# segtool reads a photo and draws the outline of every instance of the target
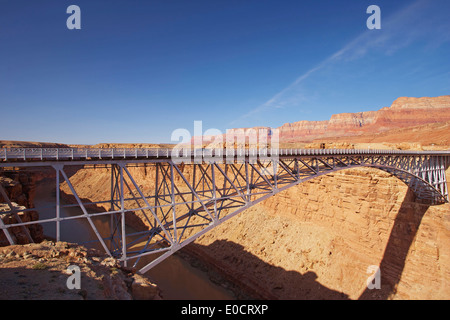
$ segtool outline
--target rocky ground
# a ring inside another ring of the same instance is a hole
[[[121,268],[116,260],[103,254],[96,250],[65,242],[57,242],[45,241],[38,244],[15,245],[0,248],[0,299],[5,300],[135,300],[157,300],[161,299],[158,287],[146,278],[127,269]],[[73,275],[68,266],[78,266],[81,272],[80,277],[80,288],[68,288],[67,282],[74,284],[76,280],[68,279]]]

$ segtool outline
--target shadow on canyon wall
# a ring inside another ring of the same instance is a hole
[[[267,263],[251,253],[245,250],[243,246],[235,242],[224,240],[217,240],[207,246],[203,246],[196,243],[191,244],[185,248],[189,255],[197,256],[204,262],[220,272],[229,281],[236,284],[239,289],[244,291],[244,295],[248,298],[253,299],[263,299],[276,300],[280,299],[303,300],[346,300],[350,298],[347,295],[341,292],[333,290],[321,284],[317,280],[317,274],[309,270],[303,274],[296,271],[284,269]],[[213,252],[215,256],[214,260],[205,261],[206,251],[210,254]],[[235,272],[236,265],[240,265],[238,269],[247,271],[241,272]],[[255,279],[264,279],[263,284]],[[242,298],[238,294],[238,299]]]
[[[238,282],[240,288],[253,298],[262,299],[324,300],[345,300],[350,298],[347,294],[328,288],[318,282],[316,273],[309,271],[303,274],[292,270],[286,270],[280,267],[270,265],[248,251],[241,245],[230,241],[222,240],[217,240],[206,247],[193,242],[187,249],[189,253],[203,260],[210,254],[214,253],[214,261],[205,261],[223,274],[231,282]],[[381,272],[381,289],[365,289],[358,299],[362,300],[386,300],[396,292],[396,288],[401,278],[409,250],[414,240],[422,220],[430,205],[416,202],[414,193],[409,188],[396,217],[384,251],[383,257],[379,265]],[[240,265],[239,269],[246,272],[230,272],[230,270],[236,269],[236,265]],[[256,279],[265,279],[263,283],[258,283]],[[188,249],[192,245],[192,251]]]
[[[370,289],[366,288],[359,298],[361,300],[383,300],[388,299],[391,295],[396,293],[396,289],[399,282],[405,266],[407,256],[410,248],[413,243],[422,220],[430,205],[423,203],[418,203],[415,195],[411,189],[408,189],[403,202],[397,214],[381,261],[379,265],[381,284],[381,289]]]

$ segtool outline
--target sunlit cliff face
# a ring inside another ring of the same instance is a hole
[[[296,299],[388,299],[444,299],[449,296],[450,271],[448,267],[450,260],[450,250],[446,244],[450,238],[450,204],[431,207],[415,202],[414,196],[402,182],[386,173],[373,169],[351,169],[313,179],[283,192],[238,215],[196,241],[193,250],[201,251],[201,255],[238,279],[242,277],[248,286],[267,298]],[[381,289],[367,290],[367,278],[372,275],[371,266],[379,267],[381,274]]]
[[[335,114],[331,116],[330,120],[318,121],[301,121],[288,123],[278,128],[280,133],[280,141],[299,141],[308,142],[316,139],[331,138],[345,136],[357,136],[363,134],[376,134],[389,130],[416,126],[431,123],[450,121],[450,96],[443,96],[432,98],[399,98],[395,100],[390,108],[385,107],[377,111]]]

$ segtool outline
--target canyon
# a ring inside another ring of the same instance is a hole
[[[180,254],[193,263],[197,260],[235,285],[235,296],[262,299],[448,299],[450,295],[450,227],[450,203],[431,206],[417,201],[414,195],[403,182],[388,173],[370,168],[346,169],[318,177],[286,190],[248,209],[217,227],[182,249]],[[427,150],[450,150],[450,95],[432,98],[398,98],[391,106],[374,111],[333,115],[330,120],[292,122],[280,127],[280,142],[286,146],[313,148],[363,148]],[[70,175],[80,197],[92,201],[105,200],[109,195],[110,170],[106,168],[87,169],[83,167]],[[18,205],[32,207],[32,183],[20,174],[7,176],[3,175],[2,181]],[[145,192],[151,194],[154,190],[152,182],[156,173],[151,167],[128,168]],[[381,289],[368,290],[367,283],[373,266],[379,267],[381,278]],[[139,230],[149,227],[138,212],[127,212],[127,223]],[[11,249],[4,249],[0,258],[2,273],[8,266],[3,259],[14,257],[18,262],[23,253],[11,255]],[[91,147],[155,147],[150,144],[132,145],[105,143]],[[61,190],[66,201],[75,202],[66,183],[62,183]],[[0,147],[20,146],[26,147],[28,143],[1,141]],[[183,173],[189,178],[192,174],[188,166],[184,166]],[[450,167],[446,172],[448,182],[450,177]],[[101,209],[110,209],[106,204]],[[12,251],[19,252],[16,246]]]

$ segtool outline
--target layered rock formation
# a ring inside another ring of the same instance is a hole
[[[307,142],[317,139],[323,139],[335,137],[343,137],[367,134],[367,133],[374,134],[394,129],[417,126],[432,123],[450,121],[450,95],[448,96],[434,97],[412,98],[402,97],[394,101],[391,107],[385,107],[377,111],[335,114],[329,120],[321,121],[302,121],[291,123],[287,123],[278,128],[280,132],[280,140],[286,142],[290,141],[303,142]]]
[[[34,191],[36,180],[35,181],[36,176],[32,174],[28,174],[23,172],[3,172],[0,176],[0,183],[5,191],[8,198],[17,211],[16,214],[6,214],[1,212],[11,211],[9,205],[4,197],[0,193],[0,217],[4,224],[14,224],[21,221],[24,222],[35,221],[39,219],[39,214],[35,211],[22,211],[34,207],[33,203]],[[39,242],[43,240],[44,238],[42,226],[38,224],[33,224],[25,227],[14,227],[8,229],[15,243],[21,244],[30,243],[29,234],[34,241]],[[0,231],[0,246],[8,245],[9,243],[4,233]]]
[[[49,148],[64,148],[68,147],[67,145],[58,143],[35,142],[21,141],[20,141],[0,140],[0,147],[5,148],[42,148],[40,147]]]
[[[450,250],[447,245],[450,238],[450,204],[431,207],[415,202],[414,196],[403,183],[386,173],[373,169],[351,169],[314,179],[287,190],[249,209],[198,239],[194,244],[186,247],[201,258],[228,275],[230,279],[240,284],[259,298],[280,299],[447,299],[450,295]],[[371,266],[381,267],[381,289],[367,290],[367,279],[373,274]]]
[[[395,100],[390,107],[384,107],[376,111],[333,114],[329,120],[317,121],[311,121],[303,120],[285,124],[275,129],[268,127],[236,128],[227,130],[227,133],[219,136],[210,135],[201,137],[192,137],[191,143],[197,145],[202,144],[209,147],[223,146],[227,138],[234,139],[238,143],[243,140],[248,144],[254,143],[254,136],[258,137],[258,141],[269,141],[276,135],[280,143],[304,142],[311,142],[315,140],[344,139],[363,137],[367,140],[371,137],[394,130],[438,123],[444,123],[450,121],[450,95],[438,97],[424,97],[420,98],[402,97]],[[406,142],[418,142],[416,141],[402,141]]]
[[[0,218],[6,224],[14,224],[20,221],[24,222],[35,221],[39,219],[39,214],[35,211],[20,211],[23,210],[34,208],[33,202],[36,184],[40,179],[55,177],[55,171],[51,168],[47,168],[40,171],[33,171],[33,172],[17,170],[10,170],[6,171],[0,167],[0,182],[13,206],[18,210],[17,215],[1,213],[10,210],[7,200],[0,194]],[[40,224],[33,224],[26,227],[14,227],[8,229],[15,243],[22,244],[30,243],[28,234],[30,234],[34,242],[41,242],[44,238],[43,229]],[[18,141],[0,140],[0,148],[65,148],[69,146],[58,143]],[[4,233],[0,231],[0,246],[8,245],[9,243]]]
[[[409,142],[409,148],[413,147],[414,149],[419,150],[425,145],[428,150],[437,148],[440,149],[447,149],[450,144],[450,121],[433,123],[411,127],[390,130],[374,134],[370,133],[366,133],[358,136],[348,137],[337,137],[315,140],[318,142],[346,142],[350,140],[354,143],[367,143],[374,145],[378,143],[382,143],[389,148],[403,149],[408,148],[407,146]],[[375,147],[373,148],[386,148],[384,147]]]
[[[392,110],[405,109],[431,109],[435,110],[438,109],[445,109],[450,108],[450,97],[448,94],[447,96],[433,97],[432,98],[426,97],[417,98],[409,97],[401,97],[395,100],[391,107]]]

